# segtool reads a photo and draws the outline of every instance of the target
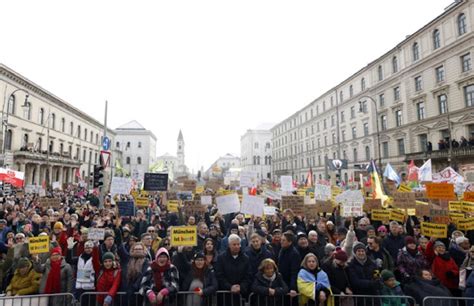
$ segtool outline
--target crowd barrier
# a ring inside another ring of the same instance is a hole
[[[113,301],[113,306],[143,306],[145,305],[143,296],[138,293],[131,295],[125,292],[117,292],[117,293]],[[99,304],[97,302],[98,298],[104,298],[109,294],[106,292],[85,292],[80,295],[78,303],[81,306],[95,306]]]
[[[0,297],[0,306],[46,306],[50,305],[57,306],[71,306],[75,301],[74,296],[70,293],[64,293],[60,294],[46,294],[36,295],[14,296],[4,296]]]
[[[422,306],[474,306],[474,298],[458,297],[446,297],[428,296],[423,299],[423,303]]]

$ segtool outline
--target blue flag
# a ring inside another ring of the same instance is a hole
[[[397,183],[397,187],[401,182],[401,178],[400,177],[395,171],[389,163],[387,163],[383,176],[390,180],[394,181]]]

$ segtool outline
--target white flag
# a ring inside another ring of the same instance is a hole
[[[432,181],[432,168],[431,159],[428,159],[419,169],[418,178],[420,182],[425,182]]]

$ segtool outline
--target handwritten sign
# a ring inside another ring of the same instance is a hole
[[[47,236],[40,236],[38,237],[30,237],[28,241],[28,245],[29,253],[31,254],[35,254],[48,253],[49,251],[50,246],[49,241],[49,237]]]
[[[426,183],[426,193],[428,198],[431,199],[456,199],[456,197],[454,191],[454,186],[453,184],[441,183]]]
[[[371,219],[375,221],[377,221],[388,222],[390,218],[390,212],[389,210],[377,209],[373,209],[371,212]]]
[[[239,212],[240,208],[240,202],[237,194],[230,194],[228,195],[220,196],[216,198],[217,208],[218,206],[218,211],[223,215],[232,213]]]
[[[447,225],[445,224],[438,224],[426,222],[422,222],[421,225],[421,231],[422,235],[430,237],[441,238],[446,238],[447,236]]]
[[[167,191],[168,185],[168,173],[145,173],[144,176],[144,190],[149,191]]]
[[[41,206],[46,208],[47,207],[60,208],[61,206],[61,199],[57,198],[48,198],[44,197],[39,199],[39,202]]]
[[[264,199],[258,196],[253,196],[244,194],[243,196],[242,203],[240,211],[242,213],[256,216],[260,217],[263,215]]]
[[[105,229],[103,228],[89,228],[88,234],[87,238],[90,240],[104,240],[105,234]]]
[[[111,183],[111,185],[110,192],[112,196],[118,194],[129,194],[130,191],[132,187],[132,182],[131,178],[123,177],[113,177]]]
[[[171,228],[171,233],[170,237],[171,242],[171,246],[176,247],[182,246],[185,247],[192,247],[197,246],[197,227],[195,226],[174,226],[172,227]]]
[[[132,201],[118,201],[117,204],[120,216],[124,217],[129,216],[134,216],[135,214],[135,209],[134,202]]]

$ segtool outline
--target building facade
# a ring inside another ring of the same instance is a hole
[[[5,166],[25,173],[25,184],[33,184],[40,185],[44,183],[50,186],[54,181],[61,184],[74,183],[83,180],[87,182],[95,164],[98,164],[104,129],[103,125],[95,119],[88,115],[9,68],[0,63],[0,93],[4,98],[2,112],[5,124],[2,126],[1,149]],[[113,141],[115,134],[111,129],[106,133]],[[117,152],[112,152],[111,163],[112,165]],[[25,104],[26,94],[28,97]]]
[[[204,174],[204,178],[224,178],[224,175],[231,169],[239,168],[240,170],[241,165],[240,161],[240,157],[238,157],[228,153],[228,154],[225,155],[220,157],[213,163],[212,164]]]
[[[325,159],[348,159],[348,169],[341,172],[341,179],[348,181],[358,170],[364,170],[371,159],[380,160],[383,166],[389,162],[400,172],[406,171],[406,161],[413,160],[419,165],[430,157],[435,171],[450,165],[458,169],[473,162],[474,128],[474,75],[473,71],[474,43],[474,3],[470,1],[456,1],[439,16],[386,53],[271,129],[273,138],[272,169],[275,176],[288,175],[303,182],[311,166],[316,180],[336,174],[326,171]],[[460,144],[463,136],[467,141],[467,145],[452,145],[449,150],[444,143],[455,141]]]
[[[272,140],[272,133],[268,130],[247,130],[247,132],[242,136],[240,141],[241,153],[241,170],[249,170],[257,172],[257,176],[259,180],[266,179],[271,179]]]
[[[144,177],[144,173],[149,172],[150,166],[154,164],[156,160],[156,137],[151,131],[144,128],[141,124],[134,120],[133,120],[115,129],[115,142],[112,143],[116,148],[122,151],[122,157],[121,164],[125,172],[138,182],[142,181]]]

